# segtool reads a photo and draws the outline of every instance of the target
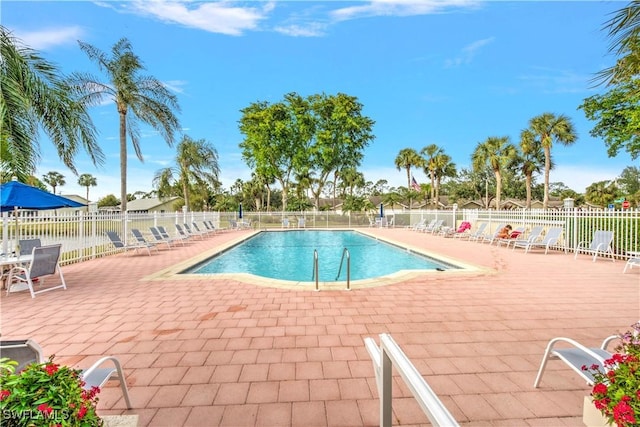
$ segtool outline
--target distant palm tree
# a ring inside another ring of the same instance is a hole
[[[552,113],[543,113],[542,115],[532,118],[529,123],[529,128],[541,145],[544,151],[545,160],[544,175],[544,188],[543,209],[548,208],[549,196],[549,176],[551,168],[551,150],[554,140],[564,145],[572,145],[577,139],[577,135],[573,123],[569,117],[561,114],[557,116]]]
[[[435,198],[435,171],[436,167],[435,163],[435,159],[438,155],[442,153],[442,148],[434,144],[430,144],[422,149],[420,153],[425,157],[425,161],[423,164],[425,173],[429,175],[430,179],[431,187],[431,203],[437,207],[437,201]]]
[[[439,200],[440,192],[440,186],[442,179],[446,177],[451,178],[456,176],[456,165],[452,162],[452,158],[448,155],[443,152],[435,156],[433,161],[435,180],[435,199],[437,204]],[[436,209],[438,205],[436,204]]]
[[[539,173],[543,170],[545,159],[542,145],[536,140],[535,135],[530,129],[526,129],[521,132],[520,147],[523,154],[516,159],[517,166],[525,177],[526,201],[526,208],[531,209],[533,173]],[[553,162],[550,167],[553,168]]]
[[[616,185],[611,181],[606,180],[604,181],[595,182],[586,188],[585,199],[590,203],[604,207],[613,202],[618,191]]]
[[[140,145],[140,132],[138,126],[138,121],[148,124],[158,131],[170,146],[174,143],[174,133],[179,127],[179,122],[173,111],[179,111],[177,99],[160,81],[153,77],[138,74],[145,69],[139,57],[133,53],[130,42],[124,37],[112,47],[111,58],[97,48],[87,43],[79,42],[80,48],[93,61],[97,63],[99,69],[106,74],[108,80],[105,84],[98,78],[88,74],[75,73],[71,76],[74,88],[83,93],[83,100],[91,105],[97,105],[106,97],[115,103],[119,116],[121,203],[121,210],[125,213],[127,202],[127,134],[130,138],[138,160],[143,161]]]
[[[43,181],[50,185],[52,189],[53,194],[56,194],[56,188],[59,186],[63,186],[66,184],[65,177],[60,173],[55,171],[51,171],[43,176]]]
[[[78,180],[78,184],[81,186],[86,187],[86,195],[87,203],[89,200],[89,187],[92,186],[97,186],[97,181],[95,177],[90,174],[85,173],[85,174],[80,175],[79,179]]]
[[[493,172],[496,180],[496,209],[500,209],[501,199],[501,177],[502,171],[516,154],[516,149],[514,145],[510,143],[509,137],[506,136],[502,137],[490,137],[484,142],[478,144],[472,155],[472,161],[474,169],[479,171],[488,165]]]
[[[77,101],[56,67],[41,57],[36,51],[24,46],[4,26],[0,26],[0,117],[0,168],[9,176],[15,176],[24,183],[35,170],[40,157],[38,138],[38,129],[42,128],[56,148],[59,158],[72,172],[77,173],[73,160],[80,146],[84,148],[94,165],[102,165],[105,157],[95,139],[95,129],[85,105]]]
[[[402,148],[399,153],[395,159],[395,167],[400,171],[403,167],[406,171],[407,175],[407,188],[411,188],[411,167],[421,167],[424,163],[424,159],[419,155],[417,151],[412,148]]]
[[[158,195],[165,196],[171,194],[171,190],[176,183],[180,186],[187,210],[191,210],[190,195],[191,191],[200,187],[206,187],[207,185],[215,187],[218,183],[219,169],[217,151],[213,146],[204,140],[195,140],[185,135],[177,147],[176,162],[176,166],[162,169],[157,172],[154,178],[154,186],[158,191]]]

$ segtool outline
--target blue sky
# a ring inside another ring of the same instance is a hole
[[[568,115],[573,121],[580,139],[571,147],[554,146],[552,153],[557,167],[551,171],[551,182],[561,181],[580,193],[592,182],[614,178],[627,166],[640,164],[625,153],[609,159],[603,142],[588,135],[592,125],[577,108],[585,98],[605,89],[592,87],[591,79],[596,72],[614,63],[615,58],[607,53],[609,41],[601,27],[612,13],[628,4],[620,1],[555,1],[376,0],[370,1],[260,1],[230,2],[100,1],[2,1],[2,24],[66,73],[77,71],[100,74],[78,46],[78,39],[108,52],[120,38],[127,37],[147,68],[147,72],[165,83],[179,97],[182,132],[195,139],[207,139],[219,152],[222,184],[227,188],[238,178],[249,180],[251,172],[242,160],[238,145],[243,139],[237,127],[241,109],[256,101],[279,102],[287,92],[297,92],[301,95],[345,93],[357,97],[363,105],[363,114],[373,119],[375,139],[367,149],[361,169],[367,180],[387,179],[391,186],[406,185],[406,173],[395,168],[393,161],[401,148],[411,147],[418,150],[429,144],[439,144],[460,168],[469,166],[474,147],[491,136],[509,136],[515,144],[530,118],[545,112]],[[95,168],[82,153],[76,162],[79,172],[97,176],[98,186],[89,190],[92,201],[111,193],[119,197],[118,116],[113,102],[92,108],[91,114],[99,132],[98,140],[108,160],[103,168]],[[146,160],[141,164],[129,148],[128,192],[149,191],[155,171],[173,164],[175,153],[152,128],[143,128],[142,151]],[[59,162],[45,134],[40,137],[42,160],[36,175],[58,170],[66,176],[67,184],[58,190],[63,194],[86,194],[74,175]],[[428,181],[422,170],[413,172],[419,183]]]

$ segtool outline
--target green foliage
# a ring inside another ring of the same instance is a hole
[[[590,133],[593,137],[602,138],[605,143],[609,157],[614,157],[623,149],[629,153],[634,160],[640,155],[640,106],[640,78],[629,82],[619,84],[604,95],[595,95],[585,99],[583,103],[579,108],[583,110],[587,119],[597,122]]]
[[[52,193],[55,194],[57,186],[65,186],[66,182],[64,175],[56,171],[51,171],[43,176],[43,181],[50,185],[52,188]]]
[[[88,113],[87,105],[75,95],[56,66],[46,60],[37,52],[25,46],[4,26],[0,26],[0,122],[0,168],[3,174],[16,175],[23,183],[33,173],[41,157],[38,142],[39,129],[42,129],[53,143],[62,162],[75,173],[74,157],[82,146],[95,166],[103,163],[105,157],[95,139],[95,129]]]
[[[99,200],[97,204],[99,208],[104,207],[115,207],[119,205],[120,203],[119,199],[117,199],[115,195],[111,194],[108,195]]]
[[[258,101],[243,109],[239,127],[245,138],[240,144],[243,158],[256,174],[268,181],[274,179],[279,183],[282,190],[282,204],[285,210],[292,180],[296,176],[315,176],[311,188],[317,203],[323,188],[332,173],[359,165],[363,155],[363,151],[373,137],[371,130],[373,121],[361,115],[362,106],[355,97],[339,94],[334,96],[316,95],[304,98],[296,93],[290,93],[285,96],[283,101],[273,104]]]
[[[40,425],[52,425],[86,427],[102,426],[102,421],[96,413],[97,395],[99,389],[95,387],[88,391],[83,389],[79,371],[53,363],[53,355],[48,362],[40,364],[31,364],[19,373],[12,372],[3,374],[0,378],[0,414],[2,414],[2,425],[6,427],[16,427]]]
[[[139,160],[143,160],[140,144],[141,137],[138,123],[142,122],[154,128],[170,146],[174,143],[174,132],[180,128],[179,122],[174,112],[180,110],[177,99],[162,82],[153,77],[141,74],[145,68],[140,58],[133,52],[131,44],[126,38],[121,38],[111,49],[111,57],[89,43],[79,42],[80,49],[106,74],[106,82],[102,83],[99,78],[88,74],[74,73],[69,80],[70,89],[79,94],[87,105],[98,105],[106,98],[114,102],[119,116],[119,127],[125,131],[120,133],[120,171],[122,212],[126,211],[127,197],[127,135]]]
[[[632,427],[640,425],[640,322],[632,325],[633,330],[620,335],[621,342],[612,357],[604,361],[604,366],[594,365],[581,367],[586,371],[590,371],[594,376],[594,384],[591,393],[594,405],[606,417],[610,424],[620,427]]]

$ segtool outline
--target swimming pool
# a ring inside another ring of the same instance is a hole
[[[320,282],[346,281],[346,259],[338,276],[344,248],[348,249],[351,261],[350,266],[351,280],[360,280],[380,277],[407,270],[427,271],[457,269],[457,266],[416,253],[354,231],[316,230],[302,230],[298,231],[263,231],[231,248],[181,272],[181,274],[247,273],[268,278],[300,282],[313,282],[314,249],[318,251],[318,274]]]

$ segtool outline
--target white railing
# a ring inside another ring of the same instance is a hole
[[[395,367],[423,411],[433,426],[458,426],[457,422],[430,387],[419,372],[389,334],[380,334],[380,348],[372,338],[364,338],[365,346],[372,359],[380,402],[380,426],[387,427],[392,425],[392,367]]]
[[[243,212],[243,217],[239,219],[239,212],[156,212],[148,213],[88,212],[81,210],[19,212],[17,222],[12,212],[2,214],[1,229],[2,244],[0,252],[7,253],[15,249],[17,239],[40,238],[44,244],[63,243],[63,263],[76,262],[110,254],[116,252],[106,236],[105,231],[115,231],[128,241],[131,228],[138,228],[144,233],[149,232],[149,227],[163,225],[170,233],[175,234],[175,225],[210,220],[220,229],[230,228],[231,221],[247,224],[256,229],[269,229],[289,227],[320,228],[354,228],[375,226],[375,217],[379,213],[293,212]],[[456,227],[463,221],[470,221],[475,229],[477,223],[487,223],[486,231],[491,234],[500,224],[509,223],[513,228],[524,227],[528,232],[533,226],[562,227],[564,232],[561,249],[572,250],[582,241],[590,241],[595,230],[610,230],[614,232],[613,253],[617,258],[626,259],[630,252],[640,252],[640,211],[636,210],[508,210],[504,211],[484,210],[399,210],[387,209],[384,216],[391,217],[395,228],[405,228],[422,220],[440,219],[444,221],[444,226]]]

